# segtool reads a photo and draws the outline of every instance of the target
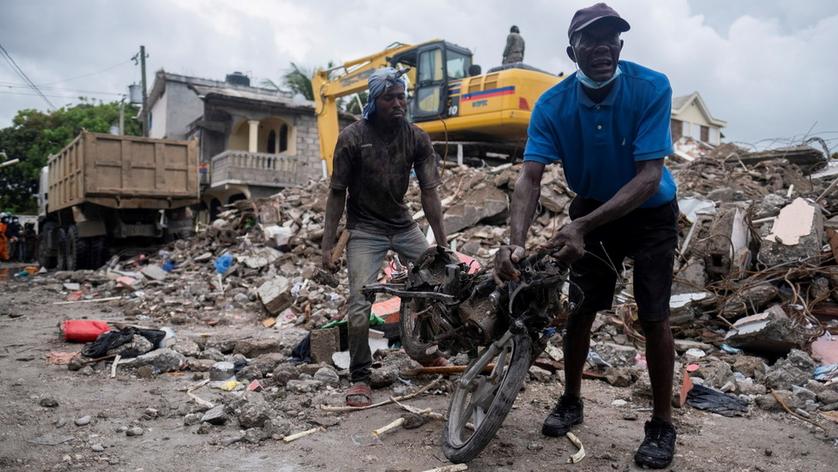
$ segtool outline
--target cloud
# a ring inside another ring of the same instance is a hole
[[[415,0],[386,4],[370,0],[313,0],[306,2],[283,0],[194,1],[188,0],[46,2],[42,0],[5,2],[0,25],[0,40],[36,83],[47,83],[101,69],[129,59],[143,43],[149,51],[149,77],[158,69],[220,79],[234,70],[277,81],[292,61],[308,67],[355,58],[381,50],[394,41],[414,43],[440,37],[471,49],[484,70],[499,63],[509,25],[518,24],[527,42],[526,62],[554,73],[575,69],[565,54],[567,24],[573,12],[591,2],[471,0]],[[611,4],[633,25],[626,35],[623,57],[667,73],[677,95],[699,90],[714,115],[729,122],[725,135],[731,140],[753,143],[769,137],[800,137],[810,129],[838,142],[838,124],[838,91],[830,84],[838,72],[838,64],[821,51],[838,42],[838,6],[823,0],[802,7],[779,1],[701,1],[611,0]],[[122,93],[127,85],[139,80],[139,69],[129,62],[100,74],[43,88],[49,96],[77,96],[77,90]],[[32,93],[22,88],[9,88],[7,84],[22,82],[0,63],[0,126],[7,126],[18,109],[26,107],[45,108],[39,97],[7,93]],[[73,102],[73,98],[50,98],[57,105]]]

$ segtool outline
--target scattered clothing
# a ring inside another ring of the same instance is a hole
[[[716,390],[699,385],[694,385],[688,394],[687,403],[695,408],[730,417],[744,415],[748,410],[748,403],[736,397]]]

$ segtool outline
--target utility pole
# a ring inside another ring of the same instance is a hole
[[[141,67],[142,104],[142,126],[143,136],[148,137],[149,133],[149,122],[148,118],[149,116],[147,108],[147,91],[146,68],[146,61],[147,56],[145,50],[145,46],[141,44],[139,54],[133,57],[135,64],[139,63]]]
[[[120,101],[119,110],[119,135],[122,136],[125,134],[124,129],[124,113],[125,97],[124,95]]]
[[[148,138],[149,134],[149,118],[148,120],[149,114],[147,108],[147,93],[146,70],[146,60],[145,45],[140,45],[140,58],[142,79],[143,107],[143,135]]]

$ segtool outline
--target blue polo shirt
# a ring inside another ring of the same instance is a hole
[[[523,160],[549,164],[561,160],[568,186],[580,196],[604,202],[611,198],[636,175],[635,163],[639,161],[662,159],[673,152],[670,130],[671,89],[667,76],[629,61],[619,61],[621,75],[617,77],[608,96],[599,105],[588,98],[574,74],[545,92],[538,100],[534,108],[528,130],[528,139]],[[647,208],[659,206],[670,202],[676,195],[676,185],[668,169],[664,167],[657,193],[640,206]]]

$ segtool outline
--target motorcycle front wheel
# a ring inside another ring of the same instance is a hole
[[[525,381],[531,361],[531,340],[527,334],[514,334],[508,331],[503,336],[488,347],[472,362],[458,381],[454,382],[454,387],[443,432],[443,452],[452,463],[462,463],[471,461],[483,450],[494,437],[513,405],[514,401]],[[487,367],[493,362],[494,366],[489,371]]]

